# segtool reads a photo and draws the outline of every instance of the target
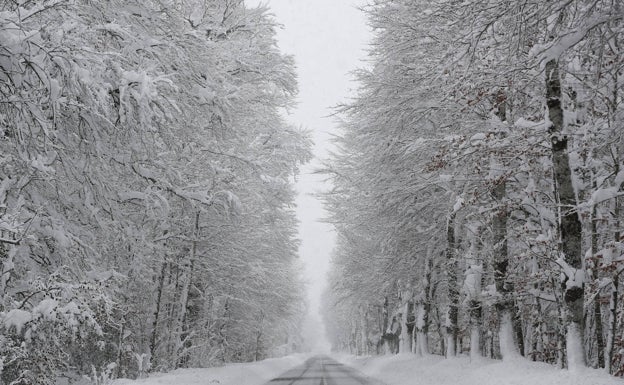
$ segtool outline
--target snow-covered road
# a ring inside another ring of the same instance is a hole
[[[305,363],[286,372],[266,384],[269,385],[383,385],[379,382],[366,376],[353,368],[343,364],[327,356],[321,355],[308,359]]]

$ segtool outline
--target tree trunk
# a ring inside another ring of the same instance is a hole
[[[122,370],[123,368],[122,362],[124,347],[125,322],[125,317],[123,317],[120,322],[120,328],[118,337],[117,356],[116,363],[117,367],[116,368],[116,372],[117,378],[121,378],[123,374]]]
[[[558,61],[554,59],[547,62],[546,67],[546,97],[550,122],[549,132],[551,136],[552,154],[557,201],[560,209],[560,234],[561,250],[565,265],[564,272],[565,276],[562,285],[565,305],[567,330],[566,345],[568,367],[572,369],[585,365],[583,345],[583,325],[584,277],[582,263],[582,248],[581,244],[582,232],[581,224],[576,209],[577,203],[573,186],[568,151],[568,139],[564,132],[564,126],[561,85],[559,77]]]
[[[506,183],[500,180],[492,192],[493,197],[499,208],[492,219],[494,250],[494,276],[496,291],[501,297],[496,304],[498,323],[499,348],[501,356],[505,359],[509,357],[517,356],[518,352],[515,346],[513,335],[512,314],[512,309],[513,301],[511,297],[512,290],[512,286],[507,280],[509,261],[508,253],[507,230],[508,214],[506,208],[503,207],[503,201],[506,194]]]
[[[428,249],[427,254],[427,259],[425,269],[425,273],[423,285],[423,291],[422,300],[415,304],[415,321],[414,330],[415,342],[413,347],[414,353],[422,356],[429,354],[428,339],[429,317],[433,292],[432,276],[433,272],[433,259]]]
[[[261,359],[262,349],[262,339],[264,323],[265,316],[264,311],[261,311],[258,329],[256,331],[255,347],[254,358],[254,362],[259,360]]]
[[[411,339],[408,331],[409,301],[405,301],[402,307],[403,307],[401,315],[401,328],[399,348],[399,353],[406,353],[411,352]]]
[[[387,331],[389,327],[389,308],[388,298],[387,295],[384,300],[382,315],[382,328],[381,332],[382,338],[382,343],[384,354],[388,354],[390,351],[390,343],[388,337]]]
[[[369,330],[369,325],[368,316],[370,308],[368,304],[365,308],[365,309],[362,321],[362,338],[364,342],[364,348],[365,346],[364,354],[367,355],[371,355],[370,347]]]
[[[482,272],[483,271],[482,262],[480,257],[481,251],[480,237],[481,227],[479,226],[469,230],[468,237],[470,240],[470,249],[466,256],[466,268],[464,288],[467,298],[469,309],[470,335],[470,356],[473,360],[481,356],[481,340],[482,310],[481,292]]]
[[[426,355],[429,353],[428,348],[427,323],[428,323],[427,317],[428,319],[427,311],[424,303],[420,303],[415,306],[416,318],[415,331],[414,335],[415,335],[414,353],[420,356]]]
[[[605,367],[608,373],[612,374],[613,370],[612,366],[614,355],[614,350],[617,326],[617,310],[619,298],[618,299],[619,281],[618,276],[615,276],[612,285],[611,297],[610,300],[609,317],[608,334],[605,352]]]
[[[597,350],[597,364],[599,368],[605,368],[605,344],[603,335],[602,312],[601,305],[599,299],[599,292],[594,300],[593,308],[594,314],[595,330]]]
[[[458,324],[459,302],[459,290],[457,280],[457,270],[458,268],[456,254],[455,223],[456,213],[454,212],[449,215],[447,226],[447,248],[446,252],[448,284],[448,300],[449,306],[447,323],[446,328],[447,339],[446,348],[446,356],[451,357],[457,355]]]
[[[596,262],[592,271],[591,281],[596,283],[596,289],[597,291],[593,303],[593,308],[595,328],[595,334],[597,349],[597,363],[598,367],[603,368],[605,367],[605,350],[606,348],[603,333],[602,312],[600,300],[600,288],[598,282],[597,269],[598,267]],[[592,259],[598,251],[597,213],[596,206],[595,204],[592,205],[591,222],[591,249],[590,254]],[[592,175],[592,187],[594,191],[597,189],[595,178]]]
[[[608,373],[613,374],[613,367],[614,349],[617,329],[617,311],[619,299],[619,277],[620,271],[618,267],[613,273],[612,282],[612,287],[610,300],[609,317],[608,334],[605,352],[605,359],[606,363],[605,367]],[[620,242],[621,234],[619,230],[620,222],[619,218],[621,210],[618,197],[616,197],[614,204],[615,205],[614,209],[615,229],[614,236],[615,242]],[[619,172],[618,162],[616,162],[616,172]]]
[[[514,309],[512,324],[513,331],[515,338],[517,349],[521,356],[525,356],[525,347],[524,334],[522,326],[522,321],[520,309],[517,305],[517,303],[514,299],[513,309]]]
[[[157,292],[156,305],[152,327],[152,331],[150,341],[150,360],[152,368],[156,368],[157,364],[156,348],[158,329],[160,311],[163,291],[165,280],[166,270],[167,266],[167,262],[163,262],[159,279]]]
[[[532,332],[531,337],[532,339],[531,344],[531,348],[530,357],[532,361],[536,361],[538,355],[542,349],[542,327],[540,319],[539,314],[541,314],[541,306],[539,298],[535,298],[535,314],[534,319],[532,325]]]
[[[177,368],[183,367],[187,359],[186,353],[183,351],[190,346],[190,326],[187,321],[190,304],[189,298],[191,297],[190,292],[193,281],[194,270],[197,251],[197,247],[199,236],[199,226],[200,212],[196,211],[193,233],[193,238],[190,253],[190,258],[188,271],[186,273],[186,279],[183,285],[180,300],[181,306],[178,325],[179,335],[177,342],[177,350],[178,361],[176,365]]]
[[[523,335],[517,312],[516,314],[512,296],[513,290],[513,285],[508,279],[509,257],[507,235],[507,228],[509,213],[505,201],[507,193],[506,188],[506,177],[503,173],[503,167],[493,158],[490,173],[499,179],[492,180],[495,185],[492,191],[492,197],[496,206],[496,211],[492,220],[494,250],[494,275],[496,291],[501,297],[495,306],[497,313],[498,324],[499,350],[504,359],[508,356],[515,356],[519,353],[516,345],[523,345]],[[505,93],[501,90],[499,94],[500,102],[496,113],[502,122],[507,122],[507,106]],[[515,345],[513,335],[517,336]],[[520,349],[521,355],[524,349]],[[509,326],[509,330],[504,329]],[[509,321],[509,325],[505,324]]]
[[[470,321],[471,325],[470,348],[470,355],[471,359],[475,359],[481,357],[481,333],[482,311],[481,302],[473,299],[470,303]]]
[[[612,374],[613,370],[612,363],[613,365],[615,339],[617,323],[617,311],[619,299],[618,295],[620,275],[622,272],[618,266],[612,275],[612,286],[610,302],[609,315],[608,333],[605,352],[605,367],[608,372]],[[613,83],[612,99],[610,104],[609,125],[611,128],[616,120],[618,94],[619,92],[619,75],[618,71],[612,71]],[[615,197],[614,206],[614,241],[617,243],[622,241],[620,229],[620,212],[621,210],[619,197]],[[614,159],[615,173],[617,176],[620,172],[620,163],[617,150],[612,150],[612,156]],[[620,2],[616,3],[616,12],[620,12]],[[616,38],[614,42],[615,47],[619,50],[619,45]],[[622,191],[622,185],[619,185],[617,191]]]
[[[261,345],[262,331],[257,331],[255,345],[254,362],[260,361]]]

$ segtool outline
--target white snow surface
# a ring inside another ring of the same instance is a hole
[[[5,326],[8,330],[12,327],[16,328],[18,333],[20,333],[25,324],[32,320],[32,315],[30,312],[19,309],[14,309],[5,314],[0,314],[0,318],[2,318]]]
[[[406,354],[371,357],[356,357],[348,355],[333,355],[334,358],[361,371],[368,376],[378,379],[387,385],[579,385],[622,385],[622,380],[608,375],[602,370],[582,368],[572,371],[557,368],[548,364],[530,361],[520,357],[503,361],[479,357],[475,359],[465,356],[448,359],[434,355],[419,356]],[[229,364],[222,367],[199,369],[181,369],[165,374],[155,374],[148,378],[136,380],[121,379],[113,381],[111,385],[206,385],[210,384],[229,385],[262,385],[290,369],[304,362],[311,354],[296,354],[290,356],[243,364]]]
[[[220,367],[193,369],[180,369],[167,373],[162,373],[154,374],[147,378],[135,380],[121,379],[113,381],[111,385],[207,385],[211,384],[226,385],[259,385],[264,384],[274,378],[292,368],[305,362],[310,356],[309,354],[296,354],[280,358],[274,358],[251,363],[230,364]]]
[[[603,371],[587,368],[580,368],[574,371],[560,369],[548,364],[529,361],[521,357],[513,360],[503,361],[484,358],[472,359],[466,356],[448,359],[438,356],[430,355],[419,357],[409,354],[388,356],[357,358],[345,355],[333,357],[346,364],[353,366],[367,375],[380,380],[387,385],[550,385],[622,385],[622,379],[610,376]]]

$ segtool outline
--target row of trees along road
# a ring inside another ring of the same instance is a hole
[[[291,106],[296,89],[293,60],[277,51],[274,33],[275,25],[264,7],[247,9],[241,0],[113,0],[104,2],[84,0],[0,1],[0,382],[7,384],[46,384],[62,373],[86,374],[93,377],[136,376],[148,371],[258,359],[296,346],[304,308],[300,268],[296,255],[293,179],[300,164],[311,156],[307,135],[283,122],[279,112]]]
[[[472,356],[507,357],[521,356],[572,368],[585,365],[602,368],[616,375],[624,374],[622,276],[624,269],[624,246],[622,242],[624,127],[624,41],[624,3],[620,0],[527,1],[495,0],[448,1],[376,0],[365,8],[375,35],[369,55],[370,68],[358,72],[359,94],[352,102],[340,108],[344,129],[325,171],[332,177],[335,188],[324,197],[339,238],[323,311],[334,347],[364,355],[385,350],[456,355],[468,350]]]

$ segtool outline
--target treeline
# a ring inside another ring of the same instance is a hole
[[[297,89],[292,58],[282,55],[275,46],[275,23],[264,7],[247,9],[241,0],[157,0],[151,1],[27,0],[0,2],[0,382],[7,384],[50,384],[60,375],[85,374],[98,381],[115,376],[135,377],[149,371],[253,360],[297,349],[305,304],[297,251],[293,182],[299,166],[311,156],[307,135],[285,123],[279,113],[290,107]]]
[[[568,367],[602,367],[616,375],[624,374],[622,277],[623,263],[624,104],[624,4],[621,0],[527,1],[496,0],[446,1],[378,0],[365,7],[375,35],[369,54],[370,67],[356,74],[361,85],[357,99],[339,109],[343,119],[343,133],[337,141],[338,149],[326,168],[336,187],[324,197],[339,236],[323,311],[334,348],[359,354],[406,351],[452,355],[468,352],[476,356],[506,358],[518,356]]]

